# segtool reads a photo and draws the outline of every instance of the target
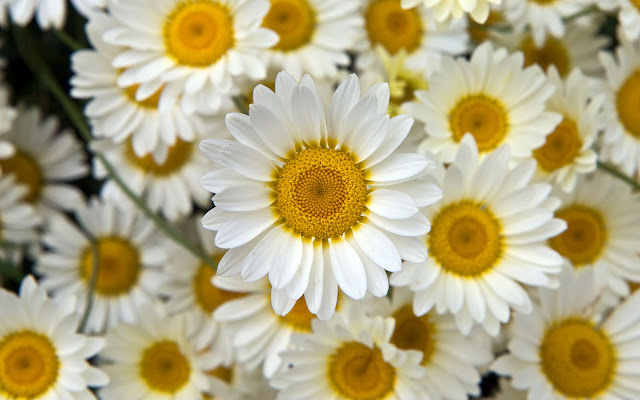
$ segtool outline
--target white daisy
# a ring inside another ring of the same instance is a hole
[[[474,2],[469,2],[461,0],[402,0],[402,8],[409,9],[421,5],[421,4],[428,8],[432,8],[436,19],[439,22],[447,21],[451,18],[456,19],[461,19],[466,12],[473,20],[481,24],[485,23],[488,17],[491,5],[500,5],[503,0],[478,0]]]
[[[547,184],[529,184],[536,167],[533,160],[524,161],[514,168],[509,168],[509,146],[503,146],[491,153],[481,163],[472,135],[465,135],[456,158],[445,172],[443,168],[439,169],[438,182],[443,187],[444,197],[437,205],[423,209],[424,215],[434,223],[432,229],[425,239],[430,256],[425,263],[404,262],[402,270],[391,275],[391,283],[395,286],[407,286],[416,292],[413,303],[415,315],[423,315],[434,307],[438,313],[452,312],[461,331],[467,335],[474,322],[483,324],[486,331],[495,337],[500,329],[500,322],[505,323],[509,320],[511,307],[526,313],[531,310],[530,298],[521,285],[548,286],[552,284],[549,275],[559,272],[563,259],[546,245],[545,240],[558,234],[566,228],[566,222],[554,218],[550,207],[557,204],[557,199],[547,197],[552,187]]]
[[[33,276],[29,275],[22,282],[20,289],[20,297],[0,289],[0,379],[0,399],[87,400],[96,398],[88,387],[98,387],[106,385],[109,379],[103,372],[89,364],[87,360],[95,355],[104,345],[103,338],[91,337],[76,333],[81,318],[74,313],[75,305],[75,297],[62,298],[57,302],[48,298],[44,289],[38,286]]]
[[[240,274],[245,281],[256,281],[267,274],[275,289],[284,289],[289,298],[295,300],[303,294],[311,312],[318,313],[322,303],[330,308],[323,318],[329,318],[336,301],[338,285],[349,297],[360,299],[369,291],[378,296],[386,295],[388,282],[385,270],[395,271],[401,268],[401,258],[425,259],[424,245],[416,238],[429,230],[429,221],[417,210],[438,200],[442,196],[438,187],[417,178],[433,165],[432,161],[418,154],[392,154],[409,132],[413,119],[405,114],[390,119],[387,113],[389,93],[387,84],[374,85],[361,99],[358,78],[353,74],[339,86],[326,116],[314,82],[307,74],[300,84],[284,71],[277,77],[275,94],[263,86],[256,87],[249,114],[227,114],[227,127],[238,142],[210,139],[202,142],[201,148],[207,157],[222,167],[205,175],[201,181],[207,189],[216,194],[213,199],[216,206],[203,217],[204,228],[218,230],[215,242],[218,247],[230,249],[222,259],[218,272],[224,275]]]
[[[5,158],[13,155],[14,149],[11,143],[6,140],[6,136],[4,135],[11,127],[16,116],[16,110],[10,106],[9,95],[9,91],[7,87],[0,84],[0,158]]]
[[[528,400],[549,399],[590,399],[594,400],[633,399],[640,397],[640,389],[637,382],[640,347],[640,316],[637,311],[640,306],[640,294],[633,295],[603,320],[593,313],[592,306],[597,294],[593,287],[593,276],[588,273],[582,273],[576,278],[570,269],[561,275],[561,290],[540,290],[541,303],[530,315],[516,314],[514,318],[514,336],[509,345],[510,354],[502,357],[493,364],[492,369],[500,374],[511,375],[513,386],[520,389],[528,389]]]
[[[3,23],[6,23],[6,12],[8,11],[11,21],[20,26],[26,26],[32,20],[35,14],[38,25],[43,29],[61,29],[65,23],[67,11],[67,0],[3,0],[0,6],[3,9],[0,11],[3,15]]]
[[[632,42],[640,38],[640,3],[636,0],[597,0],[596,3],[599,7],[606,11],[618,11],[617,17],[620,30],[617,32],[622,34],[621,40],[625,41]]]
[[[264,50],[277,42],[277,36],[273,31],[259,26],[269,7],[267,0],[228,1],[208,0],[169,0],[156,7],[148,7],[148,0],[129,0],[110,5],[109,11],[118,22],[118,26],[106,31],[103,36],[107,42],[127,48],[114,58],[113,67],[127,69],[118,76],[119,86],[124,87],[140,84],[138,91],[140,98],[144,98],[164,85],[160,101],[172,104],[179,98],[183,108],[188,114],[200,107],[211,112],[218,109],[224,96],[232,90],[236,77],[249,76],[252,80],[265,78],[266,68],[263,58]]]
[[[40,256],[35,269],[42,275],[42,285],[53,293],[55,297],[74,293],[79,299],[78,312],[82,312],[87,299],[89,285],[95,264],[97,271],[93,307],[87,325],[88,330],[92,332],[101,332],[108,326],[113,326],[119,321],[131,322],[135,320],[135,312],[141,305],[152,302],[163,279],[160,269],[165,260],[164,250],[159,247],[159,235],[154,225],[134,208],[116,206],[93,199],[87,207],[79,209],[76,214],[81,230],[61,215],[51,219],[48,232],[43,236],[43,241],[49,250]],[[82,231],[90,234],[97,244],[98,260],[94,263],[94,247]]]
[[[38,235],[35,230],[41,222],[41,218],[31,204],[27,203],[22,200],[28,192],[28,188],[23,185],[17,183],[15,179],[12,175],[4,176],[0,174],[0,241],[5,241],[15,243],[27,243],[37,241]]]
[[[397,399],[401,400],[430,399],[425,380],[426,370],[419,365],[422,354],[414,350],[400,350],[390,342],[394,327],[394,318],[369,317],[357,307],[350,307],[348,315],[338,313],[329,321],[313,321],[313,334],[295,336],[296,348],[282,353],[282,357],[291,367],[270,381],[273,386],[281,390],[277,399],[334,399],[338,400],[359,399]]]
[[[376,47],[381,46],[389,55],[395,55],[404,49],[407,66],[412,69],[422,69],[429,66],[430,59],[437,58],[442,54],[449,54],[454,55],[464,53],[468,48],[468,36],[466,19],[453,20],[441,23],[435,20],[433,11],[422,6],[409,9],[402,8],[401,0],[361,0],[365,29],[363,37],[356,43],[356,71],[365,71],[377,63]]]
[[[103,368],[111,378],[111,384],[99,391],[100,399],[107,400],[135,399],[142,400],[191,400],[200,399],[211,390],[211,378],[205,374],[216,366],[213,354],[193,340],[199,326],[188,322],[185,314],[169,316],[162,307],[145,306],[140,311],[140,322],[136,324],[123,323],[112,328],[107,332],[105,349],[100,353],[100,357],[106,360]]]
[[[347,51],[353,47],[360,36],[363,23],[362,17],[357,11],[360,4],[358,0],[271,0],[269,10],[261,25],[278,33],[279,40],[267,53],[270,64],[290,73],[299,80],[304,73],[310,73],[315,79],[334,78],[338,72],[338,67],[348,67],[350,60]]]
[[[610,53],[600,53],[600,59],[605,69],[609,94],[607,107],[612,116],[606,125],[603,144],[600,154],[601,160],[610,161],[619,166],[623,172],[629,175],[633,175],[640,172],[640,115],[637,111],[640,106],[640,43],[627,43],[617,47],[615,59]]]
[[[109,2],[109,0],[70,0],[71,3],[78,12],[87,18],[93,13],[98,10],[105,8]],[[111,0],[112,3],[115,0]]]
[[[505,49],[494,50],[490,43],[483,43],[474,52],[470,61],[443,56],[440,69],[431,76],[429,90],[416,92],[416,97],[421,101],[407,104],[403,107],[417,119],[425,123],[427,137],[422,143],[418,151],[435,153],[444,162],[451,162],[454,158],[461,139],[468,132],[474,136],[479,150],[483,154],[495,149],[503,143],[510,145],[512,155],[515,159],[530,158],[532,150],[543,145],[546,137],[561,120],[561,114],[545,111],[545,104],[555,89],[537,65],[523,69],[523,53],[508,54]]]
[[[40,110],[34,107],[26,109],[20,108],[10,131],[3,136],[11,143],[14,148],[13,154],[7,158],[0,157],[0,169],[5,174],[11,174],[15,176],[17,182],[24,185],[28,188],[28,193],[24,196],[26,201],[38,206],[39,211],[46,216],[50,215],[52,210],[60,209],[66,211],[71,211],[85,204],[84,196],[80,190],[66,182],[82,178],[87,175],[89,171],[84,150],[81,143],[70,129],[65,129],[59,132],[59,119],[53,116],[42,118]]]

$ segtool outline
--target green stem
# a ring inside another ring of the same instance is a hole
[[[8,241],[4,241],[0,240],[0,248],[19,249],[21,249],[24,245],[19,243]]]
[[[42,60],[37,52],[34,39],[30,36],[29,32],[24,29],[13,26],[12,30],[18,48],[29,67],[51,92],[66,112],[71,121],[85,141],[90,142],[92,138],[90,129],[82,113],[54,78],[46,63]],[[175,242],[213,268],[217,268],[217,263],[205,252],[199,247],[193,245],[160,216],[150,209],[144,201],[134,193],[122,179],[111,164],[102,153],[94,152],[94,156],[103,164],[108,175],[114,182],[135,205],[142,212],[153,221],[156,226]]]
[[[599,160],[597,163],[598,168],[607,173],[623,181],[632,187],[636,190],[640,191],[640,184],[630,177],[622,173],[612,165],[605,163]]]
[[[93,257],[92,267],[85,307],[81,321],[78,327],[78,332],[81,333],[85,332],[94,302],[94,297],[98,274],[99,262],[99,250],[97,241],[86,232],[84,232],[88,239],[91,241]]]
[[[80,50],[85,47],[68,34],[66,31],[62,30],[54,29],[53,32],[56,37],[71,50],[76,51]]]
[[[18,267],[14,264],[8,261],[9,260],[0,259],[0,275],[5,278],[15,283],[20,283],[22,280],[22,275]]]

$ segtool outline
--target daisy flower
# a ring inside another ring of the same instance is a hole
[[[59,132],[59,121],[57,117],[42,118],[41,112],[35,107],[25,109],[20,107],[12,128],[4,137],[11,143],[14,148],[13,154],[6,158],[0,157],[0,169],[5,174],[11,174],[15,176],[17,182],[26,186],[28,190],[24,200],[37,206],[39,210],[47,217],[54,210],[72,211],[85,203],[84,196],[80,190],[66,182],[82,178],[89,173],[83,148],[71,130],[65,129]]]
[[[163,308],[158,305],[156,307],[146,306],[139,310],[140,322],[136,324],[122,323],[109,330],[106,336],[106,346],[99,356],[106,362],[103,368],[111,377],[111,384],[98,392],[102,400],[119,400],[127,398],[143,400],[173,400],[200,399],[211,390],[211,378],[206,373],[215,367],[214,355],[204,347],[197,345],[193,338],[199,325],[189,323],[185,314],[169,316]]]
[[[299,80],[305,72],[316,78],[320,79],[336,77],[339,67],[348,67],[350,60],[347,51],[351,49],[361,35],[362,18],[357,11],[360,5],[359,0],[270,0],[270,8],[262,23],[263,27],[270,29],[278,34],[280,40],[266,53],[271,65],[287,71]]]
[[[593,172],[596,168],[597,155],[593,149],[594,143],[600,130],[604,127],[604,119],[602,113],[605,94],[594,96],[590,93],[588,80],[578,69],[574,69],[564,83],[556,68],[552,66],[548,72],[549,79],[557,88],[553,97],[549,99],[547,106],[549,110],[562,114],[563,118],[551,134],[547,135],[545,145],[533,151],[533,157],[538,161],[537,179],[557,183],[566,193],[574,190],[578,175]]]
[[[447,311],[454,313],[459,329],[467,335],[475,322],[480,323],[494,337],[500,330],[500,322],[505,323],[509,320],[511,307],[526,313],[531,310],[531,302],[528,294],[521,285],[548,286],[552,285],[549,275],[559,272],[563,261],[561,256],[545,244],[545,240],[558,234],[566,228],[566,222],[554,218],[550,208],[558,199],[548,198],[551,187],[547,184],[529,184],[535,169],[534,160],[525,161],[510,169],[509,146],[502,146],[480,161],[472,135],[465,135],[456,158],[446,171],[440,167],[437,182],[443,186],[444,198],[436,205],[422,210],[426,217],[433,222],[433,229],[424,239],[430,255],[426,263],[405,262],[402,269],[391,276],[393,286],[408,286],[414,293],[413,312],[420,317],[433,308],[441,314]]]
[[[394,327],[394,318],[369,317],[358,307],[349,307],[348,315],[338,313],[329,321],[314,321],[312,325],[313,333],[294,337],[296,348],[282,353],[283,360],[292,367],[270,381],[273,386],[281,390],[277,399],[334,399],[338,400],[359,399],[429,399],[424,379],[427,371],[419,365],[422,353],[414,350],[400,350],[390,342]]]
[[[28,191],[28,188],[16,182],[15,177],[11,175],[7,176],[0,174],[0,241],[4,241],[16,243],[28,243],[37,240],[38,236],[35,230],[42,220],[32,205],[23,200]]]
[[[403,108],[417,119],[424,122],[427,137],[421,144],[419,152],[433,152],[445,163],[453,161],[463,135],[470,132],[474,137],[479,151],[484,154],[498,148],[503,142],[510,145],[512,156],[517,159],[529,158],[533,149],[543,145],[546,137],[561,120],[561,114],[545,111],[545,104],[555,89],[537,65],[523,69],[523,53],[508,54],[505,49],[494,50],[490,43],[483,43],[474,52],[470,61],[443,56],[440,69],[431,76],[429,90],[415,92],[419,102],[408,103]]]
[[[79,209],[76,214],[81,230],[61,215],[51,219],[48,231],[43,237],[43,241],[49,250],[39,257],[36,269],[42,276],[42,285],[53,293],[55,297],[73,294],[79,298],[78,312],[83,312],[94,267],[97,266],[93,308],[87,324],[89,332],[101,332],[108,326],[113,326],[119,321],[131,322],[135,320],[135,311],[142,305],[153,301],[163,278],[159,269],[165,260],[165,253],[159,245],[159,236],[153,224],[135,209],[130,207],[117,207],[93,198],[87,207]],[[87,232],[95,240],[97,249],[98,260],[94,262],[94,247],[83,232]]]
[[[9,131],[16,116],[16,110],[10,106],[9,95],[9,91],[7,87],[0,84],[0,158],[6,158],[12,156],[14,151],[13,145],[8,141],[6,139],[5,133]],[[3,66],[3,59],[0,63]]]
[[[377,47],[382,47],[389,55],[397,55],[401,50],[405,52],[407,65],[413,69],[424,69],[428,64],[430,58],[437,58],[442,54],[457,54],[464,53],[468,48],[468,36],[466,19],[443,22],[436,21],[433,11],[422,6],[405,10],[400,0],[361,0],[362,14],[364,18],[364,36],[356,43],[356,70],[365,71],[378,62]]]
[[[201,143],[201,149],[208,158],[223,167],[204,176],[202,182],[205,188],[216,194],[213,199],[216,206],[202,220],[205,228],[218,231],[215,242],[219,248],[231,249],[223,257],[219,272],[227,275],[240,274],[244,281],[255,281],[266,275],[275,289],[284,289],[290,299],[297,300],[303,293],[310,312],[317,313],[323,303],[335,305],[338,288],[353,299],[361,299],[368,290],[378,296],[386,295],[388,280],[385,271],[398,271],[402,260],[421,252],[424,260],[424,247],[416,237],[429,231],[429,222],[417,209],[433,203],[441,197],[439,189],[418,178],[433,166],[433,161],[414,153],[392,154],[409,132],[413,121],[407,114],[390,119],[387,113],[389,93],[387,84],[374,85],[361,99],[358,78],[353,74],[337,88],[326,116],[313,80],[307,74],[300,83],[284,71],[277,75],[275,93],[263,86],[256,86],[249,114],[227,114],[227,127],[237,141],[208,139]],[[334,310],[327,310],[326,319]]]
[[[640,172],[640,114],[636,111],[640,105],[640,44],[626,43],[617,47],[615,57],[609,53],[600,53],[600,60],[604,67],[609,91],[607,107],[611,114],[610,121],[606,124],[603,145],[600,156],[603,161],[610,161],[619,166],[623,172],[629,175],[633,175]]]
[[[618,11],[617,17],[620,29],[618,33],[622,35],[621,39],[632,42],[640,38],[640,3],[636,0],[597,0],[596,3],[600,8],[606,11]]]
[[[117,79],[121,87],[140,85],[135,93],[143,99],[164,85],[162,96],[171,105],[179,98],[183,109],[189,113],[202,106],[208,111],[216,111],[220,106],[223,97],[233,89],[235,78],[246,75],[252,79],[261,79],[265,77],[266,67],[263,57],[265,49],[276,44],[278,36],[272,31],[259,26],[270,6],[266,0],[229,1],[209,0],[171,0],[163,2],[160,7],[148,7],[148,0],[129,0],[112,4],[109,9],[118,24],[104,32],[103,37],[106,42],[127,48],[119,52],[113,61],[113,66],[124,70]]]
[[[604,173],[597,173],[592,177],[579,177],[576,189],[569,193],[559,194],[563,204],[555,213],[555,217],[566,221],[568,226],[566,231],[549,240],[549,245],[565,258],[567,263],[577,269],[588,268],[604,274],[604,282],[617,296],[625,296],[629,294],[629,288],[626,280],[640,281],[640,257],[637,253],[637,243],[640,243],[640,197],[633,193],[628,185]]]
[[[576,277],[568,269],[561,277],[561,290],[540,289],[541,304],[528,315],[516,313],[514,317],[514,336],[509,344],[510,354],[500,357],[491,368],[500,374],[513,376],[512,383],[515,388],[528,390],[528,400],[551,399],[565,400],[572,399],[634,399],[640,396],[637,380],[637,365],[640,360],[640,333],[638,329],[640,317],[637,311],[640,306],[640,294],[633,295],[603,320],[590,311],[597,295],[591,274],[583,273]]]
[[[89,337],[75,332],[81,320],[74,312],[75,306],[75,297],[67,297],[54,301],[48,298],[44,288],[38,286],[33,276],[29,275],[21,283],[19,297],[10,292],[0,289],[0,367],[0,399],[43,399],[52,400],[75,399],[79,400],[96,399],[88,387],[98,387],[106,385],[109,380],[105,373],[90,365],[87,360],[95,355],[104,346],[104,339],[95,337]]]
[[[457,20],[463,18],[464,13],[468,13],[473,20],[481,24],[485,23],[489,14],[491,5],[500,5],[503,0],[478,0],[474,2],[469,2],[461,0],[402,0],[402,9],[410,9],[422,5],[433,10],[434,16],[438,22],[444,22],[452,18]]]

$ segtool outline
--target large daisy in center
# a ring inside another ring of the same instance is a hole
[[[300,84],[284,71],[277,76],[274,93],[263,85],[255,88],[249,114],[229,114],[226,119],[227,127],[237,141],[210,139],[202,142],[201,147],[207,157],[223,167],[207,174],[201,181],[206,188],[216,194],[213,199],[216,206],[202,220],[206,228],[218,231],[215,242],[218,247],[230,249],[221,260],[226,275],[239,273],[245,281],[254,281],[268,274],[273,288],[284,289],[289,298],[298,299],[303,293],[310,311],[316,314],[324,296],[332,296],[334,305],[338,285],[350,298],[361,299],[368,290],[379,297],[387,293],[388,281],[385,271],[398,271],[401,266],[401,259],[426,259],[426,250],[416,237],[425,234],[430,228],[429,221],[417,209],[437,201],[442,196],[439,188],[418,178],[435,164],[419,154],[392,154],[409,132],[413,121],[407,114],[390,119],[386,112],[389,100],[388,84],[376,84],[361,99],[358,78],[353,74],[341,84],[334,95],[326,116],[314,81],[306,75]]]

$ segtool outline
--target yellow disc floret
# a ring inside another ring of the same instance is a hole
[[[466,133],[470,133],[474,136],[479,152],[485,152],[490,151],[498,147],[503,141],[506,135],[508,128],[508,123],[507,114],[503,105],[498,101],[483,94],[477,94],[465,97],[458,101],[449,113],[449,119],[450,129],[456,142],[460,142],[463,137]]]
[[[410,53],[418,48],[421,42],[423,30],[421,18],[416,8],[410,9],[402,9],[400,0],[374,0],[369,6],[365,13],[365,27],[370,41],[373,46],[380,44],[392,55],[396,54],[399,50],[403,49]]]
[[[0,340],[0,398],[19,399],[27,399],[38,398],[47,392],[55,383],[58,377],[60,363],[55,348],[49,338],[41,334],[28,330],[24,330],[8,334]]]
[[[617,94],[616,104],[619,118],[627,131],[636,138],[640,138],[640,112],[637,111],[640,110],[640,69],[638,69],[629,76],[620,87]]]
[[[390,342],[402,350],[417,350],[423,353],[422,365],[427,365],[430,361],[436,347],[435,335],[436,333],[436,325],[430,321],[429,314],[419,317],[414,314],[411,306],[405,305],[394,313],[393,316],[396,322],[394,331]]]
[[[167,393],[174,393],[180,390],[189,380],[191,369],[189,362],[180,350],[177,344],[172,341],[166,340],[155,343],[144,351],[142,358],[139,364],[139,372],[142,379],[148,386],[151,390]]]
[[[431,231],[427,239],[429,249],[433,258],[438,262],[443,269],[453,274],[464,277],[472,277],[482,274],[495,266],[501,255],[503,246],[499,221],[487,208],[469,201],[462,201],[447,206],[438,212],[433,219]]]
[[[187,142],[177,139],[174,145],[169,147],[166,159],[161,163],[156,162],[151,154],[141,157],[137,156],[134,151],[130,139],[127,143],[125,150],[125,157],[133,166],[147,173],[157,176],[166,176],[171,175],[181,170],[184,165],[188,163],[193,155],[194,147],[193,143]]]
[[[211,65],[218,61],[234,44],[233,20],[229,9],[222,4],[212,0],[184,0],[177,5],[167,18],[164,25],[164,43],[169,56],[176,60],[177,64],[197,67],[202,67]]]
[[[0,159],[0,169],[5,175],[14,174],[17,183],[25,185],[28,189],[28,191],[24,198],[25,201],[33,203],[39,199],[44,185],[44,177],[39,165],[32,156],[20,150],[16,149],[14,155],[6,159]]]
[[[279,41],[273,48],[277,50],[286,51],[295,50],[311,42],[312,37],[315,29],[315,12],[311,7],[307,0],[271,0],[271,7],[263,22],[263,26],[276,32],[279,36]]]
[[[547,136],[545,144],[541,147],[535,150],[533,154],[537,161],[539,166],[545,171],[549,173],[572,163],[579,154],[582,146],[582,141],[576,125],[575,121],[565,117],[552,133]]]
[[[280,214],[289,228],[306,237],[324,239],[337,237],[348,231],[362,216],[367,198],[367,188],[364,174],[349,154],[338,150],[317,147],[303,150],[291,158],[282,168],[277,179],[275,203]]]
[[[367,400],[384,399],[394,390],[396,375],[394,367],[385,361],[379,348],[375,346],[370,348],[360,342],[346,342],[332,354],[328,366],[328,378],[334,390],[344,398],[355,400]]]
[[[568,258],[576,268],[595,262],[600,256],[605,245],[607,237],[607,230],[605,221],[600,212],[592,208],[578,204],[573,204],[556,212],[555,216],[567,222],[567,229],[561,234],[550,239],[549,243],[551,247],[563,256]]]
[[[95,289],[97,293],[107,296],[117,296],[126,293],[137,283],[140,272],[140,257],[136,248],[128,241],[122,238],[116,237],[104,237],[98,239],[97,244],[98,257],[97,268],[97,275]],[[85,249],[81,259],[80,274],[84,281],[89,284],[93,272],[94,264],[94,249],[90,246]]]
[[[197,304],[207,313],[211,313],[219,306],[226,302],[243,296],[244,293],[233,292],[224,290],[217,287],[212,284],[212,279],[215,274],[215,269],[207,264],[202,264],[198,269],[193,281],[194,296]]]
[[[587,321],[577,318],[570,318],[554,325],[547,330],[540,347],[541,369],[556,390],[568,397],[577,398],[595,398],[607,388],[612,381],[615,370],[615,354],[607,336]]]
[[[310,312],[304,298],[305,297],[301,297],[287,315],[280,317],[281,321],[287,325],[291,326],[295,330],[303,332],[311,332],[311,321],[315,319],[315,315]]]
[[[542,47],[537,47],[534,43],[532,37],[528,36],[521,42],[520,47],[524,55],[524,64],[527,66],[538,64],[545,72],[550,65],[554,65],[562,77],[566,77],[571,69],[571,64],[568,51],[562,42],[552,36],[548,36]]]

